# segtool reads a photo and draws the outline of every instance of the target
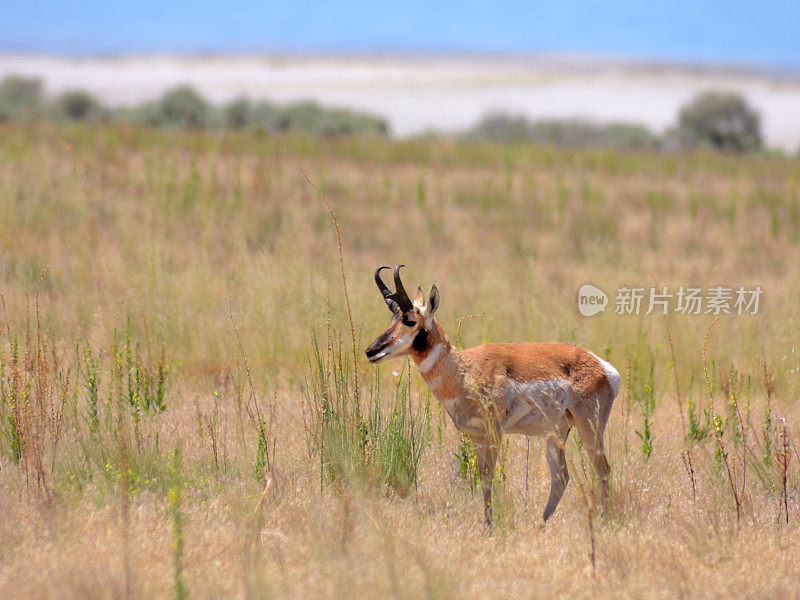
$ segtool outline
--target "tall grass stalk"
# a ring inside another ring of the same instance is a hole
[[[570,461],[567,457],[569,467],[572,472],[576,474],[576,480],[585,511],[589,541],[589,545],[588,556],[591,567],[592,578],[596,580],[596,558],[595,521],[595,493],[591,468],[587,469],[585,453],[579,452],[581,468],[581,472],[576,472],[574,468],[570,465]]]
[[[410,358],[406,358],[407,379],[406,390],[408,415],[413,415],[413,410],[411,396],[412,383],[411,362]],[[409,421],[409,431],[410,435],[412,456],[416,456],[416,445],[414,425],[414,420],[412,417]],[[418,483],[417,470],[415,467],[413,476],[414,488],[416,493],[418,490]]]
[[[301,169],[302,174],[321,199],[330,215],[334,226],[337,242],[337,246],[340,272],[347,313],[352,345],[353,372],[354,384],[353,391],[355,399],[355,406],[360,408],[359,395],[358,370],[358,354],[354,324],[349,296],[347,286],[347,280],[344,267],[343,248],[342,239],[338,220],[336,214],[324,193],[321,192],[316,185],[305,171]]]
[[[123,579],[124,598],[127,600],[131,598],[132,592],[131,544],[130,543],[130,499],[129,495],[130,485],[129,477],[130,469],[130,464],[128,450],[125,440],[125,436],[120,436],[120,442],[122,461],[122,474],[120,490],[120,501],[122,549]]]
[[[242,404],[257,435],[257,447],[255,473],[257,478],[266,481],[268,474],[274,471],[274,457],[277,441],[271,434],[274,421],[275,406],[274,402],[269,405],[269,419],[263,414],[254,385],[249,362],[246,355],[239,331],[234,318],[231,305],[229,303],[229,315],[235,335],[239,352],[245,368],[246,377],[249,389],[249,396],[248,401]]]
[[[172,545],[174,600],[185,600],[187,593],[183,571],[184,531],[183,527],[182,496],[183,491],[182,462],[180,450],[176,447],[173,454],[171,469],[173,480],[169,489],[168,496],[169,510],[171,525]]]
[[[70,370],[60,366],[55,343],[43,330],[39,305],[39,291],[47,269],[41,269],[34,298],[35,313],[33,323],[27,320],[24,332],[20,336],[13,333],[8,317],[4,295],[0,292],[9,346],[9,358],[5,361],[0,357],[0,422],[9,445],[8,453],[16,464],[22,465],[25,473],[26,490],[30,491],[31,474],[34,482],[34,491],[49,502],[52,497],[51,480],[54,474],[58,445],[64,431],[64,421],[65,409],[71,398],[74,387]],[[8,362],[8,372],[4,366]]]
[[[684,439],[686,438],[686,428],[683,405],[678,378],[678,363],[670,327],[669,320],[666,314],[663,314],[668,343],[670,350],[674,383],[675,389],[676,401],[678,406],[682,430]]]
[[[629,385],[631,392],[632,401],[640,407],[642,419],[642,425],[640,430],[635,430],[636,435],[640,438],[640,446],[642,454],[645,460],[649,460],[653,452],[655,436],[652,429],[652,423],[656,408],[655,375],[655,358],[650,354],[644,372],[637,359],[633,364],[629,381]]]
[[[720,319],[716,316],[708,326],[705,333],[702,350],[703,367],[705,376],[706,385],[709,395],[709,407],[713,432],[716,446],[716,457],[724,466],[727,479],[729,484],[731,496],[735,507],[737,528],[740,524],[742,505],[746,487],[747,462],[741,458],[737,465],[727,451],[724,436],[727,423],[725,419],[716,412],[714,404],[714,389],[709,375],[708,362],[708,342],[711,330]],[[741,488],[738,486],[741,479]]]
[[[778,459],[781,475],[781,488],[779,506],[779,522],[780,520],[780,511],[782,506],[784,511],[785,523],[789,524],[788,486],[788,471],[791,458],[789,443],[789,434],[785,419],[781,419],[778,437]]]

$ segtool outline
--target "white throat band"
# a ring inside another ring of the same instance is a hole
[[[444,344],[440,342],[431,349],[428,354],[419,364],[419,369],[422,373],[426,373],[432,369],[438,361],[444,349]]]

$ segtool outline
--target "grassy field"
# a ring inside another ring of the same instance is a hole
[[[0,594],[4,598],[265,598],[269,597],[788,598],[800,595],[800,405],[800,279],[800,173],[796,159],[754,156],[632,154],[429,141],[327,140],[225,133],[3,125],[0,136]],[[565,341],[583,345],[617,365],[623,378],[605,438],[612,470],[612,502],[603,515],[595,508],[593,478],[573,435],[567,453],[573,480],[547,529],[538,529],[546,494],[542,439],[507,438],[496,488],[496,528],[489,536],[482,526],[481,500],[472,485],[470,453],[415,372],[408,387],[404,362],[370,367],[361,350],[387,325],[387,312],[371,277],[376,265],[406,263],[406,286],[437,284],[442,296],[437,318],[459,346],[506,341]],[[618,287],[719,287],[763,288],[758,314],[730,315],[659,313],[619,316],[613,309]],[[607,311],[586,319],[577,310],[576,293],[584,282],[599,286],[611,296]],[[336,210],[353,327],[351,333],[332,217],[304,170]]]

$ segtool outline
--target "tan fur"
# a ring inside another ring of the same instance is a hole
[[[575,406],[570,410],[574,418],[588,418],[599,409],[595,399],[601,395],[612,393],[605,371],[597,359],[585,349],[575,345],[560,343],[528,343],[524,344],[488,344],[468,349],[462,353],[461,359],[467,367],[467,373],[476,381],[497,383],[509,379],[521,382],[530,382],[560,378],[567,380],[575,394]],[[501,390],[495,395],[500,418],[508,412]]]
[[[410,355],[434,394],[448,413],[457,429],[471,437],[476,448],[483,486],[487,523],[491,524],[491,483],[501,439],[506,427],[510,433],[548,436],[547,459],[551,472],[551,491],[543,516],[545,521],[552,515],[569,480],[563,448],[571,427],[576,426],[599,476],[604,500],[607,494],[608,465],[603,450],[603,435],[615,394],[605,367],[595,355],[578,346],[560,343],[488,344],[460,351],[451,346],[444,331],[435,320],[425,303],[420,289],[410,310],[403,315],[397,314],[391,325],[366,351],[376,361],[397,356]],[[397,341],[415,338],[421,334],[426,346],[417,348]],[[606,365],[618,384],[619,375],[613,367]]]
[[[530,382],[563,378],[569,382],[576,395],[576,402],[573,416],[589,416],[598,409],[594,399],[599,395],[611,393],[604,369],[591,353],[578,346],[560,343],[488,344],[461,351],[452,348],[437,323],[431,346],[443,342],[449,347],[430,371],[421,375],[428,384],[438,378],[439,384],[433,394],[439,399],[459,398],[458,421],[466,423],[471,417],[481,417],[485,421],[487,405],[491,405],[492,417],[501,422],[510,411],[504,387],[507,381]],[[419,352],[412,349],[409,353],[418,366],[428,355],[431,349]],[[488,425],[483,429],[489,434]]]

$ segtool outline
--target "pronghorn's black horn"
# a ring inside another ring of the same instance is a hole
[[[389,289],[382,280],[381,275],[381,270],[390,268],[386,266],[379,266],[376,270],[374,275],[375,281],[379,290],[384,298],[388,299],[392,295]]]
[[[398,303],[401,307],[406,306],[405,310],[410,310],[413,306],[413,305],[402,283],[400,276],[400,269],[406,265],[397,265],[394,270],[395,295],[398,299]]]
[[[379,290],[383,296],[386,303],[392,312],[405,312],[412,309],[413,305],[406,292],[400,279],[399,270],[403,265],[397,265],[394,271],[395,291],[393,294],[381,279],[381,270],[390,268],[385,266],[381,266],[375,271],[374,278]]]

